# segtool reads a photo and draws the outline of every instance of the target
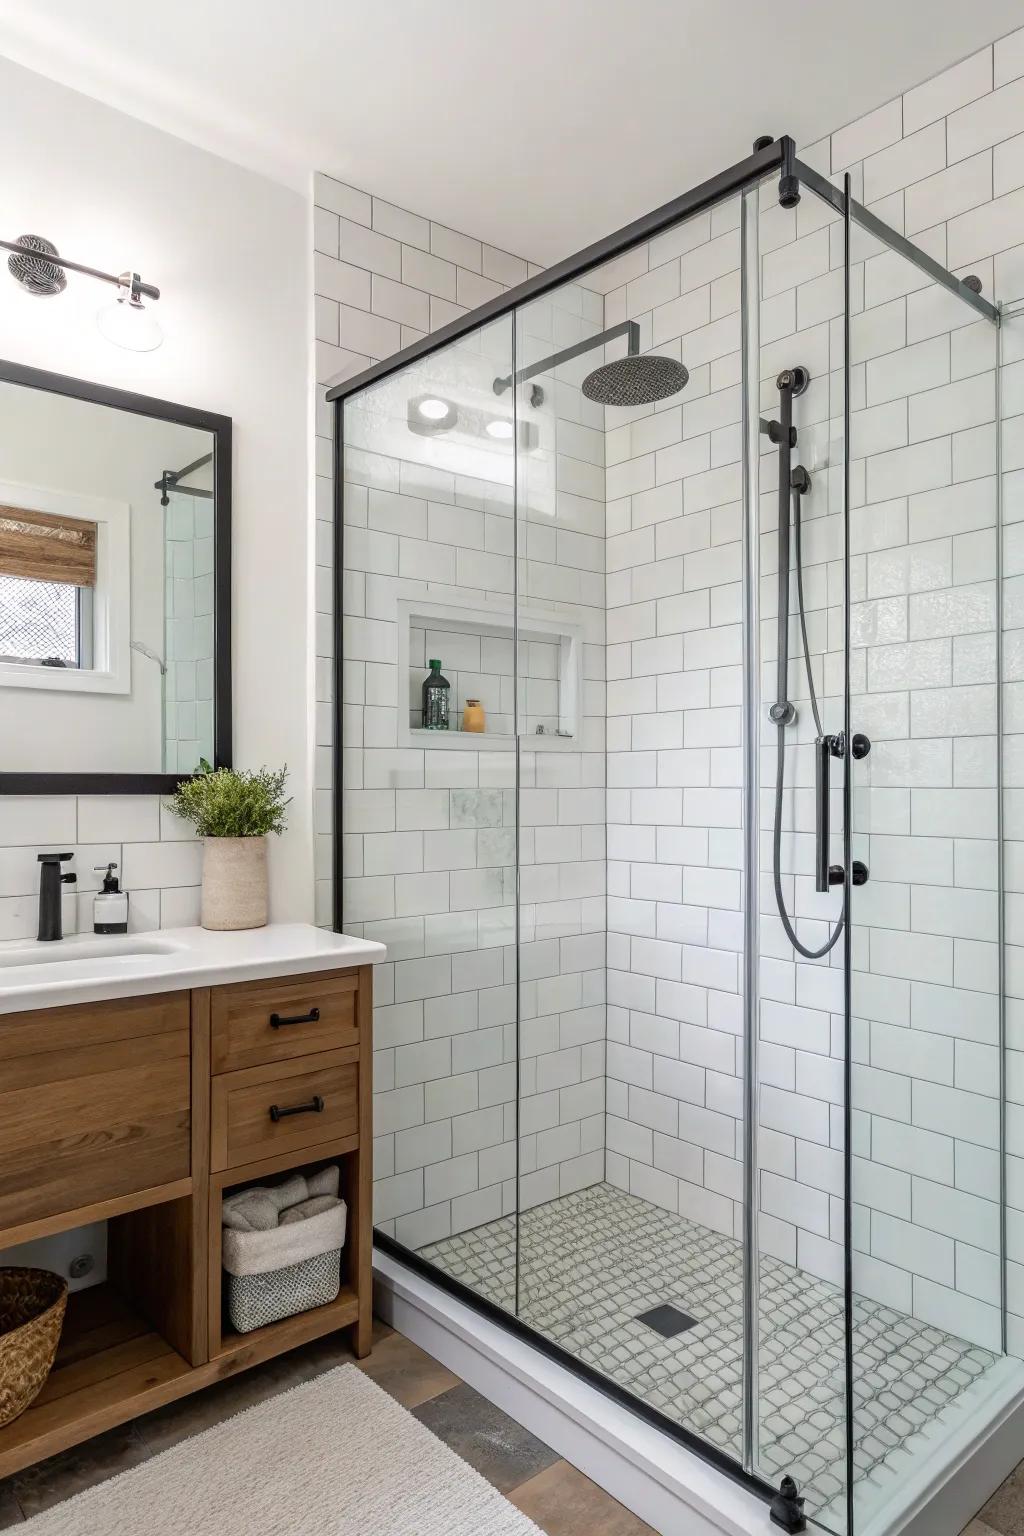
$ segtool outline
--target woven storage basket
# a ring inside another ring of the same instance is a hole
[[[67,1282],[60,1276],[44,1269],[0,1266],[0,1428],[15,1420],[30,1404],[42,1388],[52,1368],[64,1320],[68,1290]]]
[[[227,1301],[229,1317],[236,1332],[244,1333],[336,1300],[340,1290],[341,1249],[335,1249],[275,1271],[238,1276],[227,1273]]]
[[[224,1228],[222,1250],[228,1315],[234,1328],[241,1334],[333,1301],[339,1295],[341,1259],[347,1224],[347,1208],[343,1200],[305,1220],[265,1230],[243,1231]]]

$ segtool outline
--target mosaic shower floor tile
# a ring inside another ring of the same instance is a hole
[[[420,1256],[507,1311],[517,1310],[523,1321],[667,1416],[737,1459],[741,1455],[743,1400],[743,1244],[603,1183],[527,1211],[519,1217],[518,1274],[516,1217],[510,1216],[426,1246]],[[807,1508],[839,1530],[846,1477],[845,1369],[843,1295],[838,1288],[764,1254],[759,1260],[757,1368],[758,1471],[774,1484],[788,1471],[807,1496]],[[880,1485],[899,1474],[911,1458],[912,1442],[997,1361],[991,1353],[866,1298],[855,1299],[854,1463],[856,1479]],[[663,1337],[640,1319],[643,1313],[664,1305],[678,1307],[697,1320],[695,1327]]]

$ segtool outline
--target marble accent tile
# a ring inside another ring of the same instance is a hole
[[[468,1385],[461,1384],[413,1410],[417,1418],[501,1492],[508,1492],[558,1460],[555,1452]]]

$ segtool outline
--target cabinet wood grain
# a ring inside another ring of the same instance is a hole
[[[0,1018],[0,1248],[105,1219],[108,1223],[107,1283],[71,1295],[56,1367],[33,1405],[0,1433],[0,1477],[328,1332],[351,1326],[356,1354],[369,1351],[371,1307],[371,1119],[372,967],[8,1015]],[[223,1326],[221,1203],[224,1191],[322,1165],[337,1161],[349,1215],[339,1298],[334,1302],[242,1336]]]
[[[175,994],[155,999],[119,1000],[42,1013],[7,1016],[0,1027],[0,1229],[7,1229],[190,1176],[190,1039],[188,994]]]
[[[211,1107],[211,1168],[215,1171],[242,1166],[282,1151],[301,1151],[358,1131],[359,1051],[353,1047],[218,1076],[213,1081]]]
[[[216,1074],[357,1044],[356,1003],[357,979],[355,974],[328,973],[314,976],[247,983],[215,988],[212,994],[212,1071]]]

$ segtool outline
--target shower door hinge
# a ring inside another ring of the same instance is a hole
[[[807,1530],[807,1524],[804,1512],[804,1498],[798,1494],[797,1484],[791,1476],[787,1475],[782,1478],[778,1492],[771,1501],[770,1510],[770,1518],[772,1523],[789,1533],[801,1533]]]

